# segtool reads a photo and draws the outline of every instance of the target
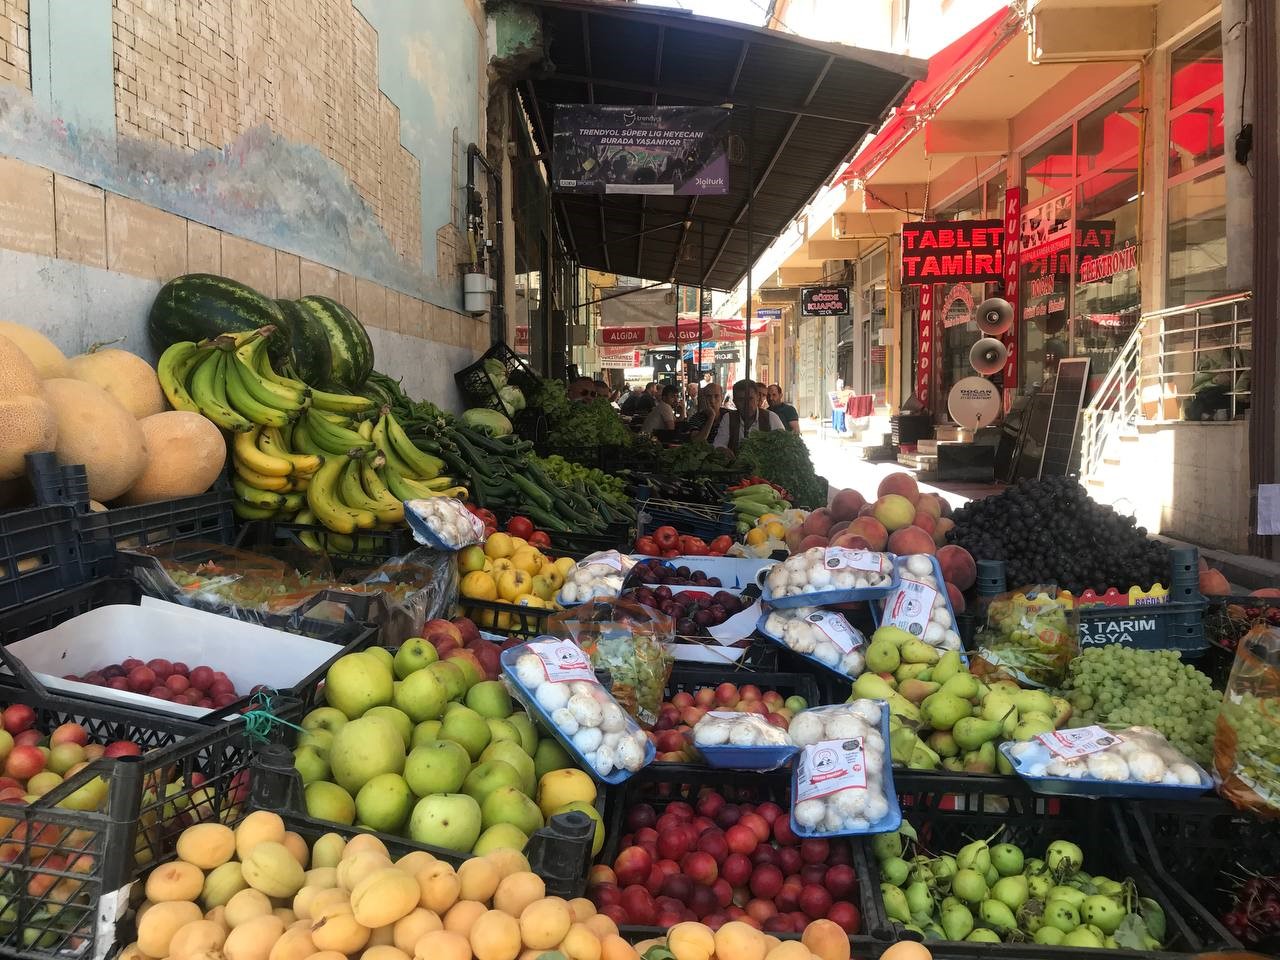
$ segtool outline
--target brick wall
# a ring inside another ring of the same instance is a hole
[[[31,89],[28,4],[26,0],[0,0],[0,83],[13,83],[25,89]]]

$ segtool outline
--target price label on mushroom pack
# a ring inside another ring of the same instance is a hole
[[[867,773],[863,738],[857,737],[849,739],[820,741],[802,748],[795,761],[796,765],[794,806],[806,800],[820,799],[846,789],[867,789]]]
[[[939,592],[932,586],[923,582],[903,577],[897,589],[886,598],[880,625],[889,625],[898,627],[917,637],[922,636],[930,621],[934,605]]]
[[[827,547],[824,556],[824,565],[828,570],[847,569],[866,572],[879,572],[881,568],[881,555],[871,551],[838,547]]]
[[[843,655],[863,645],[864,639],[861,634],[854,630],[843,616],[833,611],[819,611],[809,615],[806,619],[840,650]]]
[[[567,640],[546,642],[530,642],[527,648],[541,660],[547,680],[554,683],[562,683],[578,681],[598,682],[588,655],[579,647]]]
[[[1038,735],[1036,739],[1058,758],[1066,760],[1076,759],[1111,748],[1123,742],[1123,737],[1096,724],[1086,727],[1058,730]]]

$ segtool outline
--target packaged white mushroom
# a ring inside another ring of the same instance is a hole
[[[553,734],[587,771],[608,783],[621,782],[650,762],[656,752],[641,729],[599,682],[586,652],[571,641],[544,637],[503,651],[501,658],[504,674],[519,699],[552,730]]]
[[[405,502],[405,517],[417,542],[440,549],[457,550],[483,542],[485,538],[483,522],[468,511],[462,501],[455,498],[438,497]]]
[[[884,596],[897,583],[892,556],[884,553],[835,547],[813,547],[765,569],[760,574],[764,600],[777,608],[843,602]]]
[[[1095,793],[1134,797],[1139,792],[1166,793],[1173,791],[1199,793],[1212,788],[1214,782],[1201,767],[1170,744],[1161,733],[1149,727],[1135,726],[1120,730],[1109,730],[1095,725],[1051,731],[1027,741],[1002,743],[1001,749],[1018,774],[1032,780],[1076,781],[1076,789],[1064,792]]]
[[[943,577],[936,560],[931,554],[899,555],[894,563],[899,577],[897,584],[881,603],[873,604],[873,612],[878,626],[890,625],[898,627],[940,650],[961,650],[962,643]]]
[[[692,730],[692,741],[708,765],[714,768],[753,770],[773,770],[785,765],[795,753],[795,748],[786,730],[774,725],[758,714],[744,712],[710,711],[701,718]]]
[[[853,680],[862,673],[864,668],[866,639],[862,633],[851,626],[840,612],[823,610],[810,606],[770,610],[762,619],[759,628],[767,637],[783,644],[789,649]]]
[[[614,598],[620,595],[625,578],[636,562],[633,558],[611,550],[591,554],[575,565],[566,576],[557,598],[563,606],[574,606],[598,597]]]
[[[877,700],[856,700],[846,704],[803,711],[793,719],[789,732],[794,743],[800,748],[793,765],[791,823],[794,832],[803,838],[887,832],[897,829],[902,819],[892,778],[891,757],[887,748],[887,704]]]

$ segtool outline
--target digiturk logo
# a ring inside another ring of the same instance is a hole
[[[715,178],[695,177],[695,181],[698,187],[717,186],[724,186],[724,178],[722,177]]]

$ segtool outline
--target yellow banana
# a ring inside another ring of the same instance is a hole
[[[339,483],[350,458],[344,454],[328,457],[312,479],[306,491],[308,505],[323,525],[336,533],[351,534],[358,528],[371,529],[377,521],[371,512],[351,508],[342,502],[338,489]]]
[[[363,458],[360,464],[360,480],[365,491],[373,501],[379,504],[382,509],[375,511],[380,521],[387,523],[398,523],[404,520],[403,503],[390,492],[379,473],[379,467],[385,466],[385,459],[377,456]]]
[[[275,455],[270,451],[265,451],[260,448],[264,427],[256,425],[251,431],[236,434],[233,440],[233,453],[238,462],[243,464],[256,473],[268,476],[287,477],[294,471],[294,465],[291,460]]]
[[[286,460],[290,463],[292,473],[296,476],[310,476],[318,470],[322,462],[322,458],[314,454],[289,452],[288,444],[279,429],[274,427],[261,428],[257,441],[257,448],[264,453]]]
[[[285,498],[278,493],[254,487],[247,483],[244,478],[237,473],[233,475],[232,480],[233,490],[241,501],[262,509],[280,510]]]
[[[287,491],[290,487],[290,482],[288,476],[277,476],[261,474],[255,470],[251,466],[240,461],[233,449],[233,462],[236,475],[240,476],[249,486],[262,490],[279,493]]]
[[[362,413],[372,410],[375,402],[365,397],[328,392],[311,388],[311,401],[313,406],[318,409],[343,414],[355,414]]]

